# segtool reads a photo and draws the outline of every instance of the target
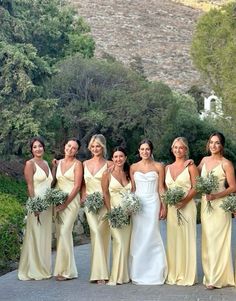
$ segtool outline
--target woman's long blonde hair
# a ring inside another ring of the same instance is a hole
[[[101,134],[96,134],[92,136],[89,143],[88,148],[91,152],[91,147],[94,142],[98,143],[103,149],[103,157],[106,158],[107,154],[106,140],[104,136]]]
[[[184,146],[186,148],[186,152],[185,159],[188,159],[189,157],[189,148],[187,139],[184,137],[178,137],[176,138],[175,138],[172,144],[171,149],[173,152],[173,148],[176,142],[181,142]]]

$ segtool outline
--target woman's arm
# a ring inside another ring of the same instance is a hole
[[[104,172],[102,177],[101,184],[104,198],[104,202],[107,209],[109,211],[111,210],[110,197],[109,189],[110,175],[109,171],[105,171],[107,172]]]
[[[62,205],[58,205],[56,208],[56,211],[60,211],[65,209],[75,197],[78,193],[81,187],[83,176],[83,167],[81,162],[79,161],[77,161],[75,165],[74,172],[74,184],[73,188],[71,192],[64,203]]]
[[[190,190],[189,190],[187,195],[175,206],[177,209],[181,209],[182,208],[196,195],[196,191],[194,187],[195,187],[196,183],[196,177],[199,175],[197,167],[196,168],[195,164],[192,164],[188,166],[189,174],[190,174],[191,186]]]
[[[34,169],[34,165],[32,161],[27,161],[25,165],[24,171],[24,175],[26,182],[27,186],[28,194],[29,197],[33,197],[35,196],[33,180],[33,176],[35,171]]]
[[[197,167],[199,175],[200,174],[201,174],[202,167],[205,162],[205,156],[201,161],[199,165]]]
[[[159,176],[158,179],[158,190],[159,196],[161,203],[160,211],[159,215],[159,219],[165,219],[167,215],[167,211],[166,204],[165,205],[162,199],[162,195],[164,194],[165,190],[165,169],[162,163],[156,163],[156,168]]]
[[[236,186],[235,173],[233,165],[231,161],[227,160],[226,159],[223,163],[223,168],[225,172],[226,176],[227,184],[228,182],[228,187],[222,191],[214,194],[205,195],[208,201],[213,201],[216,199],[224,197],[236,191]]]
[[[83,176],[82,180],[81,189],[81,196],[80,203],[83,204],[86,198],[86,184]],[[83,162],[83,170],[85,167],[85,162]]]
[[[135,166],[131,165],[130,169],[129,173],[130,171],[130,175],[131,187],[131,191],[134,192],[136,191],[136,188],[134,178],[134,167]]]
[[[60,160],[54,159],[53,159],[51,163],[51,169],[53,180],[51,184],[51,188],[54,188],[55,187],[57,182],[56,175],[57,168],[59,161]]]

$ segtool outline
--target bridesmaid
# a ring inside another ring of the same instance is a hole
[[[226,159],[223,155],[224,150],[225,138],[222,133],[216,132],[210,135],[207,145],[207,149],[210,155],[202,159],[198,168],[203,177],[212,172],[218,177],[219,185],[218,191],[202,197],[201,210],[202,234],[202,263],[204,275],[203,283],[204,283],[207,289],[221,288],[222,287],[235,285],[234,279],[232,259],[231,248],[231,233],[232,221],[231,214],[224,211],[220,206],[225,197],[231,193],[236,191],[236,186],[234,168],[232,162]],[[207,201],[211,201],[213,210],[210,214],[207,209]],[[227,188],[225,188],[225,183],[227,183]]]
[[[196,245],[196,206],[193,198],[196,193],[194,187],[198,173],[197,167],[193,164],[187,164],[193,161],[187,160],[189,151],[187,140],[183,137],[178,137],[173,141],[171,149],[176,161],[166,167],[166,176],[165,181],[167,188],[180,187],[184,190],[185,196],[175,207],[171,206],[168,206],[167,222],[167,250],[168,274],[166,282],[168,284],[185,285],[192,285],[196,283],[197,279]],[[176,209],[181,209],[181,212],[184,217],[183,224],[178,225],[177,213]]]
[[[21,280],[39,280],[46,279],[51,277],[51,247],[52,207],[38,214],[37,212],[33,213],[28,213],[27,218],[26,232],[25,233],[18,271],[18,278]],[[47,163],[43,158],[45,147],[44,141],[39,137],[35,137],[31,140],[30,147],[33,158],[26,162],[24,173],[27,185],[29,197],[40,196],[38,197],[43,197],[47,189],[51,187],[52,177],[51,172]],[[39,214],[41,224],[37,222]]]
[[[66,144],[64,150],[65,155],[63,160],[59,160],[56,173],[57,187],[63,191],[69,194],[66,200],[62,205],[58,205],[56,209],[63,223],[58,223],[56,219],[57,254],[55,262],[54,275],[58,281],[69,280],[78,276],[74,257],[72,232],[74,223],[78,215],[79,207],[79,192],[81,185],[83,174],[83,170],[82,163],[75,158],[76,155],[80,146],[80,141],[72,137]]]
[[[103,220],[102,218],[107,212],[105,205],[97,215],[89,212],[85,209],[87,220],[90,228],[91,244],[91,262],[90,281],[95,281],[99,284],[105,284],[105,280],[108,280],[109,276],[109,270],[108,265],[109,253],[110,231],[108,221]],[[96,192],[102,192],[101,181],[103,172],[110,166],[112,162],[110,162],[105,159],[107,151],[106,148],[106,142],[105,137],[101,134],[97,134],[92,137],[89,143],[88,148],[92,154],[92,158],[89,160],[87,160],[83,163],[84,167],[84,177],[85,187],[83,184],[83,195],[82,200],[84,201],[87,195]]]
[[[102,186],[104,197],[105,203],[108,211],[115,207],[119,206],[121,202],[121,192],[127,190],[131,190],[131,183],[130,183],[128,166],[126,162],[127,156],[125,151],[122,147],[118,146],[113,151],[112,156],[112,160],[114,163],[114,167],[112,171],[107,171],[103,174],[102,181]],[[112,265],[111,274],[109,280],[108,285],[113,285],[127,283],[130,281],[129,271],[128,267],[130,243],[131,227],[129,224],[119,229],[111,227],[112,245]]]

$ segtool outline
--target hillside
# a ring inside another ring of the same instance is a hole
[[[90,25],[94,37],[96,42],[96,56],[100,57],[106,52],[126,64],[130,64],[135,57],[140,57],[147,77],[151,80],[159,80],[163,81],[175,89],[185,91],[190,87],[199,81],[199,73],[193,68],[189,53],[192,35],[197,18],[203,12],[168,0],[151,0],[147,1],[139,0],[135,1],[119,0],[106,0],[100,1],[82,0],[73,0],[74,5],[77,7],[79,15],[83,16]]]
[[[92,34],[96,42],[96,56],[101,58],[105,52],[126,64],[130,64],[136,57],[140,58],[145,71],[146,76],[151,80],[161,80],[173,88],[181,91],[185,91],[195,84],[201,84],[199,74],[195,69],[192,64],[190,56],[190,48],[192,36],[197,19],[203,12],[200,8],[207,4],[207,7],[216,7],[231,0],[200,1],[198,0],[138,0],[134,1],[128,0],[104,0],[100,1],[82,0],[67,0],[73,3],[78,10],[79,15],[83,16],[91,26]],[[185,7],[182,3],[189,5]]]

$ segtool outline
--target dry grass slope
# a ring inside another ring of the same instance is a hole
[[[108,53],[124,63],[129,65],[135,57],[140,57],[147,77],[151,80],[161,80],[173,88],[180,91],[187,91],[192,85],[200,83],[200,77],[198,72],[194,68],[190,56],[190,48],[192,36],[197,19],[203,12],[202,10],[190,7],[177,2],[193,2],[198,3],[203,1],[181,1],[159,0],[103,0],[99,1],[85,0],[67,0],[73,3],[78,10],[78,14],[84,17],[91,27],[92,34],[96,42],[96,56],[101,58],[104,53]],[[221,1],[210,1],[213,2],[223,2]]]

